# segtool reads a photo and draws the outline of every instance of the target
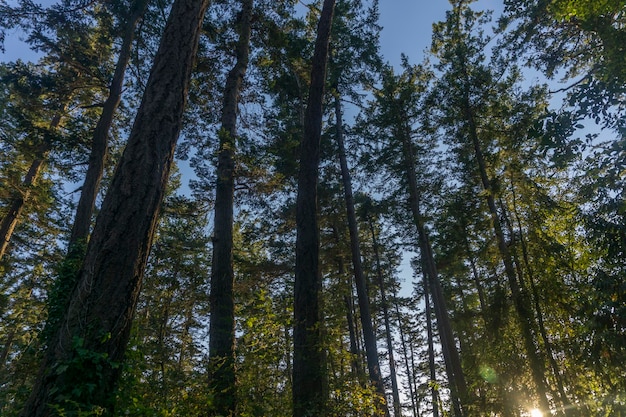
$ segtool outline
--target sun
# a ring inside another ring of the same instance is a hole
[[[543,412],[542,414],[541,410],[535,408],[535,409],[530,410],[530,417],[543,417]]]

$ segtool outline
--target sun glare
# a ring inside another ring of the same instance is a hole
[[[530,410],[530,417],[543,417],[543,413],[538,409],[534,409]]]

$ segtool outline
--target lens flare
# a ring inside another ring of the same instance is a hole
[[[530,417],[543,417],[543,414],[541,410],[535,408],[535,409],[530,410]]]

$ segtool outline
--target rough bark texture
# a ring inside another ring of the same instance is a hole
[[[109,131],[112,125],[114,116],[121,99],[125,71],[128,65],[130,58],[135,29],[137,23],[144,13],[148,0],[141,0],[134,7],[130,14],[124,34],[116,66],[109,89],[109,95],[104,103],[102,111],[92,137],[92,142],[87,171],[85,177],[76,211],[68,245],[70,255],[80,242],[86,242],[89,232],[95,204],[106,161]]]
[[[241,0],[242,7],[239,18],[239,37],[236,49],[236,61],[227,78],[224,92],[222,114],[222,126],[219,134],[220,148],[218,157],[214,225],[210,299],[211,317],[209,335],[210,378],[209,382],[214,398],[213,406],[209,414],[217,416],[234,416],[236,407],[235,341],[233,247],[234,176],[235,166],[234,155],[236,146],[237,126],[237,114],[240,91],[248,64],[253,0]]]
[[[323,416],[325,412],[326,394],[326,374],[325,355],[323,351],[319,299],[321,287],[321,276],[319,268],[319,235],[317,213],[317,188],[319,167],[322,118],[322,104],[324,92],[330,33],[335,3],[335,0],[325,0],[319,21],[311,75],[311,81],[305,119],[303,140],[301,146],[296,215],[297,226],[294,301],[294,347],[293,370],[293,417]]]
[[[361,253],[351,180],[347,162],[343,133],[341,104],[339,98],[335,98],[336,133],[346,208],[350,241],[351,255],[357,293],[360,316],[364,339],[369,376],[378,394],[377,403],[377,413],[382,416],[389,416],[389,411],[386,401],[385,389],[379,363],[376,335],[373,327],[365,276],[363,270],[361,259]],[[393,356],[390,350],[390,358],[392,370],[392,382],[395,381],[395,366],[393,362]]]
[[[50,405],[88,409],[103,407],[111,414],[110,403],[121,369],[120,365],[127,344],[145,265],[154,234],[158,213],[174,155],[174,150],[181,126],[188,85],[201,27],[208,0],[176,0],[173,5],[127,145],[104,201],[88,246],[83,268],[58,331],[47,349],[37,381],[21,415],[25,417],[49,416],[55,414]]]

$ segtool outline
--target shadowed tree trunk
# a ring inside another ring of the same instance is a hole
[[[234,416],[236,407],[235,341],[233,247],[233,226],[235,163],[234,156],[236,147],[238,103],[242,84],[248,64],[251,32],[251,21],[253,0],[242,0],[238,24],[239,37],[236,48],[236,62],[227,77],[223,100],[222,117],[222,125],[219,135],[220,147],[218,157],[213,240],[213,261],[211,275],[210,306],[211,314],[209,336],[209,378],[214,400],[210,415],[223,416]]]
[[[182,118],[192,66],[196,51],[203,17],[209,2],[193,0],[176,0],[172,7],[140,106],[125,150],[104,201],[88,246],[84,263],[66,311],[58,329],[47,348],[37,380],[21,416],[26,417],[39,417],[59,414],[59,408],[67,413],[103,410],[112,415],[111,402],[119,376],[148,254],[153,238],[158,215],[174,154],[175,145],[181,128]]]
[[[389,416],[389,411],[386,401],[385,389],[379,363],[376,335],[373,327],[368,294],[361,259],[361,253],[351,180],[347,162],[343,133],[341,104],[338,96],[340,92],[336,91],[336,95],[334,99],[336,122],[336,137],[338,148],[347,215],[352,261],[358,300],[359,309],[364,338],[369,377],[378,394],[376,405],[378,414],[382,416]],[[392,371],[392,383],[396,380],[392,351],[389,351]],[[394,395],[394,403],[397,393],[397,383],[396,381]],[[386,325],[389,319],[386,315]]]
[[[321,322],[319,300],[321,288],[321,275],[319,267],[319,234],[317,214],[317,189],[319,170],[322,110],[331,26],[335,4],[335,0],[324,0],[317,31],[317,36],[313,58],[310,87],[304,125],[304,133],[301,146],[296,209],[297,236],[296,241],[296,259],[294,293],[294,347],[293,370],[293,417],[325,416],[326,390],[326,374],[325,355],[323,351]]]

